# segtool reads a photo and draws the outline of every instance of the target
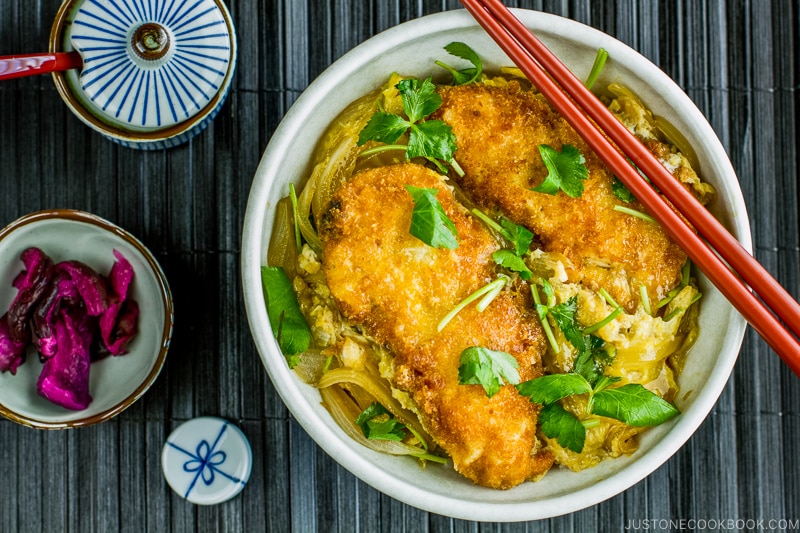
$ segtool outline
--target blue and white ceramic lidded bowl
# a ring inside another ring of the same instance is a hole
[[[50,40],[51,51],[77,51],[83,59],[83,69],[53,74],[59,91],[73,112],[88,125],[114,141],[129,147],[149,150],[168,148],[185,142],[204,129],[217,114],[228,93],[236,63],[236,37],[229,13],[221,0],[66,0],[56,18]]]

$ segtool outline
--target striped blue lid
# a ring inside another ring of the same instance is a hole
[[[74,15],[71,32],[71,44],[81,54],[84,64],[80,77],[80,87],[95,109],[111,122],[125,128],[146,131],[167,128],[190,119],[213,103],[223,85],[233,59],[232,36],[219,2],[214,0],[85,0]]]

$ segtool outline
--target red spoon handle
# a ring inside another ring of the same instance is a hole
[[[11,56],[0,56],[0,81],[19,77],[36,75],[82,67],[82,60],[80,54],[76,52],[61,52],[59,53],[42,53]]]

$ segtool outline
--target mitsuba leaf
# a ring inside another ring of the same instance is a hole
[[[388,144],[394,144],[399,138],[411,125],[408,121],[397,115],[383,112],[376,112],[370,119],[366,125],[359,134],[358,145],[360,146],[371,140]]]
[[[638,384],[629,384],[616,388],[607,388],[594,394],[593,413],[622,421],[631,426],[655,426],[680,414],[678,409],[662,398]]]
[[[458,247],[457,230],[453,222],[448,217],[436,196],[438,189],[432,188],[428,189],[405,185],[415,204],[412,214],[410,233],[425,243],[436,248],[454,249]]]
[[[612,358],[604,348],[605,340],[593,335],[584,336],[584,346],[582,351],[577,356],[573,367],[573,371],[583,376],[593,387],[603,374],[604,367],[611,363]]]
[[[282,351],[287,358],[308,349],[311,339],[311,331],[300,309],[298,301],[290,280],[281,267],[262,267],[261,272],[264,292],[270,324]]]
[[[482,61],[478,54],[463,42],[451,42],[443,48],[451,54],[472,63],[473,67],[459,70],[437,60],[436,64],[450,71],[454,78],[454,85],[461,85],[468,84],[478,80],[482,73]]]
[[[415,123],[426,117],[438,109],[442,105],[442,100],[430,78],[421,81],[414,78],[407,78],[400,81],[396,86],[401,94],[404,110],[410,122]]]
[[[577,296],[574,296],[567,301],[552,307],[548,311],[550,316],[554,319],[568,341],[580,351],[585,350],[585,343],[581,328],[574,317],[577,310]]]
[[[503,229],[503,236],[512,244],[517,255],[521,256],[528,252],[534,237],[533,233],[523,226],[518,225],[502,216],[500,222],[501,226]]]
[[[515,358],[506,352],[490,350],[484,347],[474,346],[463,351],[461,355],[461,363],[459,369],[459,383],[463,385],[475,384],[482,385],[487,396],[492,397],[498,392],[504,383],[515,385],[519,383],[518,364]]]
[[[363,433],[366,438],[374,440],[381,440],[402,441],[405,437],[405,426],[399,422],[388,412],[382,404],[375,402],[369,406],[356,418],[355,423],[361,428]]]
[[[505,267],[514,272],[518,272],[521,278],[525,280],[531,279],[532,273],[528,268],[523,259],[513,251],[503,249],[493,253],[492,258],[497,264]]]
[[[549,405],[554,403],[563,398],[576,394],[582,394],[591,392],[592,387],[583,376],[572,373],[567,374],[553,374],[543,376],[521,383],[516,387],[520,394],[529,397],[532,402],[544,405]]]
[[[442,121],[436,120],[431,120],[412,125],[410,134],[407,154],[408,158],[421,157],[440,159],[446,161],[451,161],[457,148],[456,143],[456,139],[451,127]]]
[[[441,106],[442,100],[430,78],[423,80],[407,77],[396,84],[408,120],[396,115],[380,111],[374,114],[359,134],[358,144],[362,145],[371,140],[392,145],[405,133],[410,130],[406,154],[406,158],[424,157],[435,163],[443,173],[447,169],[438,160],[442,160],[455,166],[453,155],[457,148],[455,136],[450,126],[439,120],[423,120]]]
[[[619,199],[627,203],[633,202],[635,198],[631,191],[615,176],[613,180],[611,185],[612,189],[612,193]]]
[[[560,189],[569,196],[574,198],[582,196],[584,186],[582,182],[588,178],[588,170],[585,164],[585,159],[578,149],[571,145],[565,144],[560,152],[548,145],[543,144],[539,146],[540,155],[549,173],[543,182],[532,190],[537,192],[555,195]]]
[[[576,453],[581,453],[585,443],[586,429],[580,420],[564,409],[561,405],[555,403],[543,407],[539,416],[539,420],[543,433],[549,438],[557,438],[559,445]]]

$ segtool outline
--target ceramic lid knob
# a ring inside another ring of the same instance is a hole
[[[132,49],[136,55],[145,60],[153,61],[164,57],[169,50],[170,41],[169,36],[165,28],[158,24],[152,23],[144,23],[134,32],[131,43]]]
[[[238,427],[223,419],[215,417],[199,417],[183,423],[170,434],[162,450],[162,468],[166,481],[175,492],[192,503],[204,505],[216,504],[229,500],[241,492],[249,478],[252,465],[252,452],[247,438]]]

